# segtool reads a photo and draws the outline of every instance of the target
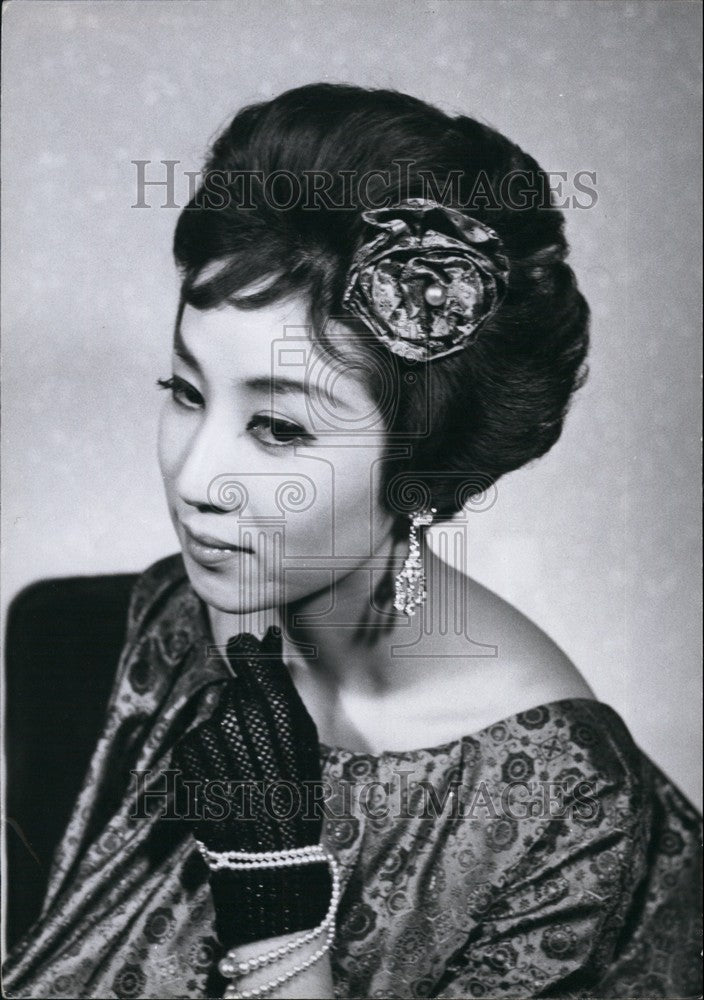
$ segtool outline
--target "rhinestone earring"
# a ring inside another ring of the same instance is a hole
[[[418,537],[418,528],[427,526],[431,524],[437,509],[432,508],[413,512],[409,517],[411,523],[409,537],[409,551],[403,567],[395,579],[396,591],[394,606],[396,610],[403,611],[406,615],[411,616],[415,614],[416,606],[422,604],[427,596],[425,589],[426,582]]]

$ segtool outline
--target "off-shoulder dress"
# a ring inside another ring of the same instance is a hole
[[[371,754],[320,744],[327,798],[323,840],[341,861],[344,885],[331,961],[338,997],[489,997],[640,998],[701,996],[700,949],[701,891],[701,816],[635,743],[620,716],[603,702],[574,698],[528,708],[474,733],[433,748]],[[171,748],[186,730],[208,716],[228,675],[222,659],[207,653],[213,642],[205,606],[190,586],[180,554],[156,562],[139,579],[132,592],[126,638],[105,723],[72,818],[56,854],[42,915],[10,954],[3,973],[7,997],[194,998],[222,996],[207,870],[181,824],[165,817]],[[264,645],[278,640],[270,629]]]

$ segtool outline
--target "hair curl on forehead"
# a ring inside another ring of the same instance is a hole
[[[490,487],[499,478],[544,454],[558,440],[570,399],[585,377],[589,311],[568,265],[563,216],[546,199],[547,177],[535,161],[501,134],[468,116],[451,116],[414,97],[391,91],[321,83],[290,90],[272,100],[243,108],[215,140],[206,162],[200,189],[178,219],[173,250],[182,275],[181,302],[203,310],[229,303],[253,309],[293,295],[302,297],[309,307],[312,335],[335,356],[332,318],[344,320],[350,336],[370,355],[370,372],[383,368],[383,379],[369,378],[370,392],[379,400],[394,379],[393,405],[384,412],[390,442],[408,442],[408,456],[385,462],[381,502],[397,514],[389,489],[398,474],[414,477],[423,486],[440,522],[453,516],[472,495]],[[471,215],[498,233],[511,266],[507,295],[474,344],[448,357],[413,366],[365,335],[362,324],[345,315],[342,303],[350,263],[364,238],[363,212],[372,202],[393,204],[428,194],[428,177],[453,207],[464,207],[478,189],[490,193],[472,205]],[[530,180],[536,196],[527,207],[517,208],[491,198],[507,176],[519,173]],[[286,173],[300,182],[301,196],[277,205],[261,183],[242,184],[257,173],[264,178]],[[324,196],[311,208],[307,178],[314,174],[330,178]],[[363,198],[349,186],[350,177],[367,178]]]

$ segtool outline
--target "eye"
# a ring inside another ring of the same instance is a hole
[[[172,376],[167,379],[158,379],[156,384],[161,388],[170,390],[173,398],[176,403],[181,406],[188,409],[196,409],[203,404],[203,399],[199,392],[191,385],[186,381],[178,376]]]
[[[247,430],[255,431],[255,436],[265,446],[277,449],[284,448],[293,444],[314,441],[315,437],[298,425],[267,414],[253,416],[247,425]]]

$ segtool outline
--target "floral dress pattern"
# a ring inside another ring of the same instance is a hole
[[[701,816],[634,743],[619,714],[603,703],[577,698],[534,707],[467,736],[430,749],[370,754],[320,744],[323,778],[330,792],[322,840],[342,863],[343,890],[331,960],[337,997],[637,998],[700,996]],[[180,554],[156,562],[138,579],[132,594],[125,642],[104,726],[71,820],[55,856],[46,899],[39,919],[12,951],[4,967],[3,988],[6,997],[193,998],[221,996],[224,982],[215,968],[222,951],[214,931],[207,871],[182,825],[163,816],[171,748],[186,730],[209,716],[227,675],[223,660],[207,654],[212,640],[205,607],[190,586]]]

